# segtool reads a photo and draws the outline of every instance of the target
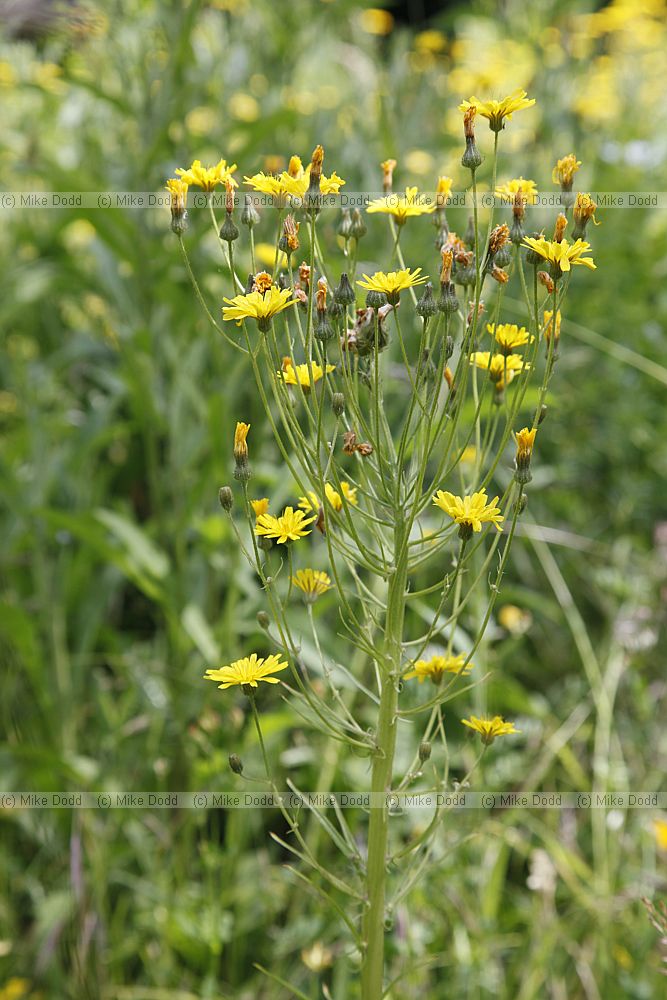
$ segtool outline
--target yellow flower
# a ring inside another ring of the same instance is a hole
[[[517,446],[516,462],[518,467],[521,463],[529,462],[532,454],[534,443],[537,431],[533,429],[524,428],[515,434],[515,438]]]
[[[502,607],[498,613],[498,623],[514,636],[519,636],[523,634],[530,628],[532,621],[532,616],[530,612],[510,604]]]
[[[498,495],[489,502],[485,489],[462,498],[451,493],[439,490],[433,497],[433,503],[439,507],[461,527],[459,533],[461,538],[468,538],[473,531],[480,532],[483,523],[491,523],[500,531],[500,524],[504,519],[497,505]]]
[[[521,732],[516,730],[513,723],[505,722],[502,717],[498,716],[491,718],[478,718],[472,715],[469,719],[462,719],[461,722],[481,735],[482,743],[487,746],[491,745],[497,736],[509,735]]]
[[[465,113],[469,108],[474,107],[479,115],[488,119],[491,130],[497,132],[504,128],[504,119],[511,120],[513,114],[518,111],[529,108],[535,104],[535,99],[528,99],[525,90],[518,90],[500,101],[494,100],[483,102],[474,96],[460,105],[459,110]]]
[[[552,316],[553,318],[553,311],[544,310],[544,331],[547,342],[551,340],[553,329]],[[555,326],[555,333],[556,341],[558,341],[560,337],[561,323],[561,311],[557,310]]]
[[[468,662],[464,667],[466,658],[465,654],[444,656],[435,654],[428,660],[419,660],[415,662],[414,669],[404,676],[405,680],[417,677],[420,684],[429,678],[434,685],[440,684],[445,673],[457,674],[463,676],[468,674],[474,665]]]
[[[251,425],[241,422],[237,422],[234,437],[234,458],[237,463],[247,461],[248,456],[247,437]]]
[[[391,272],[376,272],[371,278],[367,274],[362,275],[365,280],[358,280],[357,284],[366,289],[386,294],[389,302],[394,304],[398,302],[401,291],[426,282],[426,278],[421,275],[421,267],[413,271],[409,268],[403,270]]]
[[[399,226],[405,224],[407,218],[432,213],[436,207],[435,202],[423,201],[424,196],[418,194],[418,187],[406,187],[405,194],[390,193],[369,203],[366,210],[369,214],[380,213],[392,215]]]
[[[250,176],[245,176],[244,181],[256,191],[269,195],[274,198],[276,207],[282,208],[288,197],[296,199],[300,201],[304,199],[309,186],[312,163],[304,170],[300,158],[296,156],[291,156],[288,170],[275,175],[267,174],[262,171]],[[320,178],[320,190],[322,194],[338,194],[340,189],[346,182],[334,172],[328,177],[322,174]]]
[[[473,353],[470,358],[470,363],[489,372],[489,376],[498,391],[503,389],[519,374],[530,369],[531,365],[525,362],[523,356],[516,354],[492,354],[487,351],[479,351]]]
[[[314,602],[320,596],[331,589],[331,581],[327,573],[309,568],[297,571],[291,579],[293,584],[303,592],[306,601],[310,603]]]
[[[511,353],[513,349],[520,347],[533,342],[534,338],[523,326],[519,327],[515,324],[487,324],[487,330],[494,339],[503,353]]]
[[[180,178],[172,178],[167,181],[165,186],[171,197],[171,206],[172,213],[176,212],[181,214],[185,212],[186,208],[187,195],[189,186],[187,181]]]
[[[237,168],[236,164],[227,165],[226,160],[222,159],[213,167],[202,167],[201,160],[196,159],[189,169],[177,168],[175,172],[190,186],[198,186],[208,192],[213,191],[216,186],[220,184],[225,185],[229,183],[234,187],[239,186],[232,175]]]
[[[235,320],[240,325],[245,318],[255,318],[260,330],[265,331],[269,328],[271,319],[276,315],[293,304],[297,300],[291,297],[293,293],[291,289],[280,289],[274,284],[266,292],[254,291],[236,296],[232,299],[223,298],[227,306],[223,307],[223,317],[225,321]]]
[[[560,185],[564,190],[571,190],[574,175],[578,170],[582,162],[577,160],[575,154],[569,154],[558,160],[552,172],[552,182]]]
[[[301,364],[295,366],[290,362],[283,370],[276,373],[278,377],[288,385],[298,386],[305,391],[309,391],[311,387],[311,371],[313,384],[317,382],[322,378],[324,373],[322,366],[314,362]],[[326,364],[326,375],[335,370],[335,365]]]
[[[537,200],[538,191],[535,181],[519,177],[508,181],[496,187],[495,195],[513,204],[516,194],[520,192],[523,199],[526,204],[535,204]]]
[[[275,517],[267,513],[260,514],[257,518],[254,534],[276,540],[278,544],[284,544],[288,541],[295,541],[311,533],[311,529],[306,527],[315,520],[315,517],[306,518],[302,510],[295,510],[290,506],[285,508],[282,515]]]
[[[269,498],[262,498],[260,499],[256,499],[249,501],[257,519],[261,515],[268,513],[269,505]]]
[[[538,239],[527,237],[523,241],[523,245],[528,247],[541,257],[553,264],[559,277],[561,273],[570,271],[571,266],[582,265],[592,269],[597,269],[592,258],[582,256],[590,250],[590,244],[580,239],[571,244],[564,238],[561,242],[549,241],[542,237]]]
[[[224,689],[236,685],[248,686],[252,688],[257,688],[260,681],[272,684],[278,684],[280,680],[272,675],[287,668],[288,664],[281,661],[280,654],[274,654],[262,659],[254,653],[226,666],[206,671],[205,678],[219,683],[219,688]]]
[[[658,818],[653,821],[653,825],[656,843],[659,849],[663,851],[667,851],[667,820]]]
[[[584,236],[586,227],[591,219],[596,227],[600,224],[595,217],[595,212],[598,206],[588,193],[578,193],[575,202],[573,209],[574,226],[573,235],[575,238]]]
[[[342,497],[329,482],[325,483],[325,495],[327,500],[336,511],[340,511],[343,506],[343,499],[355,506],[358,506],[357,493],[357,489],[345,481],[341,481],[341,487]],[[317,495],[313,492],[309,492],[307,495],[300,498],[298,507],[306,511],[318,511],[321,505]]]
[[[443,206],[450,197],[453,183],[453,179],[443,175],[438,177],[436,189],[436,204],[439,206]]]
[[[290,193],[291,176],[285,171],[278,175],[267,174],[261,171],[253,175],[244,177],[244,182],[253,188],[253,190],[273,197],[276,201],[277,207],[283,207],[285,196]]]

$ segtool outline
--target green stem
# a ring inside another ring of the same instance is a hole
[[[405,608],[405,590],[407,578],[407,549],[404,525],[398,514],[394,535],[395,568],[389,582],[385,631],[385,648],[384,659],[390,669],[382,671],[381,692],[376,738],[376,752],[372,768],[371,789],[373,796],[369,825],[366,887],[367,899],[362,928],[364,945],[362,973],[362,997],[366,1000],[381,1000],[383,993],[386,879],[388,832],[388,810],[386,802],[379,806],[377,798],[388,793],[391,787],[396,736],[398,689],[401,668],[403,627]]]

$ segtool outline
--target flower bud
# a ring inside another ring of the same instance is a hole
[[[234,242],[239,236],[239,231],[230,214],[227,214],[220,228],[219,233],[220,239],[228,243]]]
[[[168,181],[166,187],[170,195],[171,223],[171,229],[176,235],[181,236],[187,230],[188,224],[188,219],[186,207],[188,187],[188,183],[178,178],[173,178]]]
[[[590,196],[589,194],[579,193],[576,197],[573,211],[574,223],[575,223],[572,235],[574,240],[584,238],[587,224],[592,218],[594,225],[598,225],[595,216],[597,205]]]
[[[441,289],[437,304],[437,309],[447,315],[453,315],[458,311],[459,305],[455,290],[454,284],[450,281],[441,284]]]
[[[367,233],[367,228],[362,215],[358,208],[353,208],[352,215],[351,236],[358,241]]]
[[[270,620],[269,616],[265,610],[261,610],[257,612],[256,619],[259,626],[264,630],[268,630],[270,624]]]
[[[417,313],[425,320],[436,314],[438,307],[433,296],[433,287],[431,282],[427,282],[424,287],[423,293],[418,300],[416,306]]]
[[[517,447],[515,458],[515,478],[517,482],[523,485],[531,481],[532,477],[530,471],[530,466],[536,433],[536,429],[523,428],[515,435],[515,439]]]
[[[387,297],[385,293],[372,290],[369,290],[366,296],[366,307],[377,310],[387,304]]]
[[[348,208],[341,208],[341,218],[337,228],[337,234],[343,238],[346,242],[352,237],[352,223],[350,211]]]
[[[234,501],[232,491],[229,486],[224,486],[219,489],[218,499],[221,506],[228,513],[232,510]]]
[[[332,405],[333,411],[336,417],[341,417],[345,410],[345,397],[343,393],[339,392],[334,392],[332,399]]]
[[[536,267],[542,263],[543,258],[532,249],[528,248],[525,257],[527,265]],[[543,233],[533,232],[530,237],[537,239],[543,238]]]
[[[239,755],[235,753],[231,753],[228,758],[230,767],[232,771],[236,774],[241,775],[243,771],[243,763]]]
[[[476,146],[474,126],[474,120],[476,113],[476,108],[473,105],[464,112],[464,133],[466,148],[461,161],[462,165],[473,172],[479,167],[482,162],[482,157]]]
[[[350,283],[348,276],[346,272],[342,272],[339,283],[334,290],[334,300],[344,306],[350,305],[355,302],[355,293]]]
[[[241,213],[241,223],[251,229],[259,222],[260,218],[251,195],[246,192],[244,202],[244,206]]]
[[[430,758],[432,750],[432,744],[428,741],[421,741],[419,748],[419,758],[422,763],[426,762]]]

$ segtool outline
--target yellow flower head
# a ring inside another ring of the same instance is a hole
[[[166,181],[166,190],[171,194],[170,205],[172,213],[174,213],[182,215],[186,210],[187,195],[189,186],[187,181],[180,178],[172,178]]]
[[[488,371],[491,380],[499,392],[503,389],[519,374],[530,369],[531,365],[525,361],[521,355],[515,354],[493,354],[487,351],[479,351],[473,353],[470,358],[470,363],[475,365],[479,368]]]
[[[525,237],[522,245],[527,246],[554,266],[555,273],[551,272],[554,278],[560,277],[562,273],[570,271],[572,266],[582,265],[595,270],[596,266],[592,258],[583,256],[590,250],[590,244],[580,239],[571,244],[564,237],[561,242],[547,240],[543,237],[539,238]]]
[[[420,684],[429,678],[434,685],[440,684],[445,673],[449,673],[463,676],[468,674],[474,665],[470,663],[465,664],[466,658],[465,654],[458,655],[434,655],[428,660],[419,660],[415,662],[414,669],[405,675],[404,679],[418,678]]]
[[[444,175],[438,177],[436,189],[436,203],[440,206],[444,205],[450,196],[454,179]]]
[[[300,177],[303,173],[303,165],[300,157],[296,155],[291,155],[287,171],[290,177],[295,178]]]
[[[654,833],[657,846],[661,851],[667,851],[667,821],[661,818],[657,818],[653,822]]]
[[[583,237],[588,222],[592,220],[595,226],[601,224],[596,220],[595,215],[597,204],[587,193],[578,193],[573,208],[574,225],[573,234],[574,237]]]
[[[304,199],[309,187],[311,174],[313,170],[313,161],[303,170],[302,162],[298,156],[292,156],[290,160],[288,170],[275,175],[259,172],[253,175],[244,177],[244,181],[256,191],[272,196],[276,207],[283,208],[288,198],[300,202]],[[321,173],[321,161],[319,157],[315,167],[314,180],[320,170],[319,190],[323,195],[338,194],[340,189],[346,182],[334,172],[328,177]],[[321,147],[316,147],[315,155]]]
[[[508,181],[503,184],[496,187],[495,195],[508,204],[513,204],[515,200],[515,196],[520,193],[525,204],[535,204],[537,200],[538,191],[535,181],[519,177]]]
[[[308,568],[298,571],[291,578],[292,583],[302,591],[304,595],[304,599],[309,603],[314,603],[318,597],[327,592],[331,587],[331,580],[326,572]]]
[[[325,483],[325,495],[327,500],[336,512],[342,509],[344,500],[354,506],[358,506],[357,493],[357,489],[345,481],[341,481],[341,494],[329,483]],[[321,504],[319,499],[315,493],[311,491],[305,496],[300,497],[298,506],[305,511],[319,511]]]
[[[421,276],[421,267],[413,271],[409,268],[403,270],[390,272],[376,272],[371,278],[364,273],[363,280],[358,280],[357,284],[366,289],[386,294],[389,302],[395,304],[399,301],[401,291],[426,282],[426,277]]]
[[[544,310],[544,331],[547,343],[550,341],[553,334],[554,324],[552,323],[553,311]],[[560,338],[561,322],[561,311],[557,310],[555,326],[555,336],[557,342]]]
[[[306,527],[314,521],[315,517],[307,518],[302,510],[295,510],[291,507],[286,507],[282,515],[275,517],[267,513],[260,514],[257,518],[255,534],[276,540],[278,544],[284,544],[289,541],[295,541],[311,533],[311,529]]]
[[[257,519],[261,515],[268,513],[269,505],[269,498],[261,498],[259,499],[250,500],[250,504]]]
[[[249,686],[251,688],[257,688],[260,681],[272,684],[278,684],[280,680],[272,675],[285,669],[289,665],[282,661],[279,654],[274,654],[262,659],[254,653],[249,656],[233,662],[229,665],[219,668],[206,670],[205,678],[218,683],[219,689],[225,689],[235,685]]]
[[[498,132],[503,129],[505,119],[510,120],[515,112],[532,107],[536,100],[527,98],[525,90],[518,90],[500,101],[494,100],[483,102],[474,96],[460,105],[458,109],[465,114],[469,109],[475,107],[476,113],[488,119],[491,131]]]
[[[237,168],[236,164],[227,165],[226,160],[222,159],[213,167],[203,167],[200,160],[195,160],[189,169],[177,168],[176,172],[182,180],[191,186],[198,186],[208,192],[213,191],[217,185],[225,185],[229,182],[234,187],[239,186],[232,175]]]
[[[225,321],[235,320],[240,325],[245,318],[252,318],[256,319],[259,329],[265,331],[269,328],[272,318],[297,301],[293,298],[291,289],[279,289],[276,285],[272,285],[266,292],[254,291],[247,294],[236,295],[233,299],[223,298],[227,306],[223,307],[223,317]]]
[[[487,324],[487,331],[495,340],[503,354],[510,354],[514,349],[533,342],[534,338],[523,326],[519,327],[515,324]]]
[[[424,201],[424,196],[418,194],[418,187],[406,187],[405,194],[390,193],[381,198],[371,201],[367,206],[366,210],[369,214],[380,213],[392,215],[398,225],[404,225],[408,218],[432,213],[436,207],[435,202]]]
[[[530,460],[532,455],[537,429],[532,429],[524,428],[515,434],[515,439],[517,447],[516,458],[516,463],[518,468],[525,467],[530,464]]]
[[[380,163],[380,166],[383,172],[383,190],[386,192],[390,192],[393,184],[393,172],[398,162],[394,159],[390,158]]]
[[[498,716],[491,718],[478,718],[472,715],[469,719],[462,719],[461,722],[469,728],[477,732],[481,735],[482,743],[486,746],[490,746],[498,736],[509,735],[521,732],[516,730],[513,723],[505,722],[502,717]]]
[[[500,531],[500,524],[504,519],[497,505],[498,495],[489,502],[485,489],[463,498],[444,491],[438,491],[433,497],[433,503],[440,508],[460,526],[459,536],[464,539],[469,538],[473,531],[480,532],[483,523],[491,523]]]
[[[560,185],[563,190],[567,191],[571,190],[574,176],[581,165],[581,161],[577,161],[575,154],[570,154],[558,160],[556,165],[553,169],[552,176],[552,182]]]
[[[308,392],[311,387],[311,374],[312,376],[312,384],[316,383],[323,377],[324,371],[321,365],[314,362],[301,364],[294,366],[290,359],[290,364],[285,364],[283,370],[276,373],[278,377],[284,381],[287,385],[299,386],[302,390]],[[333,372],[336,365],[326,364],[326,374]]]
[[[246,461],[248,457],[247,436],[251,425],[241,422],[237,422],[234,437],[234,456],[237,463]]]

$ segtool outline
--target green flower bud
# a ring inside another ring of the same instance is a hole
[[[423,319],[427,319],[435,315],[438,310],[438,307],[433,296],[433,286],[430,281],[425,284],[423,292],[416,304],[416,311]]]
[[[342,416],[345,410],[345,397],[343,393],[339,392],[334,392],[332,400],[332,406],[334,414],[338,417]]]
[[[367,232],[367,228],[362,215],[358,208],[353,208],[352,215],[351,236],[358,241],[365,236]]]
[[[350,305],[354,303],[356,298],[355,293],[349,281],[348,274],[344,271],[341,275],[339,283],[334,290],[334,300],[343,305]]]
[[[256,209],[251,195],[246,193],[245,195],[244,206],[241,213],[241,223],[251,229],[258,223],[260,219],[259,214]]]
[[[260,627],[265,630],[268,630],[270,623],[270,619],[268,614],[265,611],[261,610],[257,612],[256,619]]]
[[[232,489],[228,486],[224,486],[220,488],[218,496],[221,507],[227,512],[231,511],[234,503]]]
[[[220,239],[226,242],[231,243],[239,237],[239,231],[232,218],[230,214],[227,214],[219,232]]]
[[[235,753],[231,753],[228,758],[230,767],[232,771],[236,774],[242,774],[243,770],[243,763],[240,757]]]

